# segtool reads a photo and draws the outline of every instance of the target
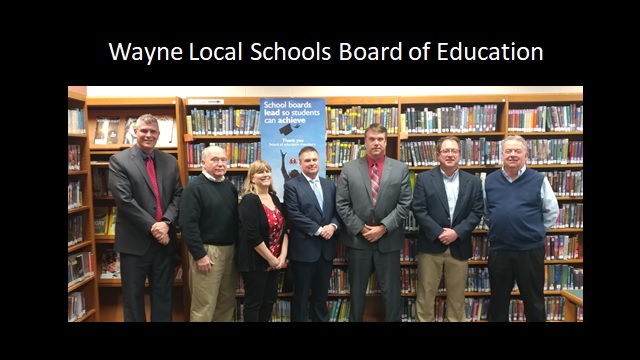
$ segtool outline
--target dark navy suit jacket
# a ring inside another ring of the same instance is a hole
[[[289,239],[288,258],[293,261],[314,262],[322,256],[327,260],[332,261],[336,256],[337,237],[338,231],[335,232],[333,237],[329,240],[314,235],[320,227],[332,223],[340,228],[341,224],[335,204],[336,185],[330,180],[318,176],[323,194],[323,206],[322,211],[309,181],[302,174],[284,182],[284,193],[283,198],[286,210],[290,230]]]
[[[417,252],[434,253],[442,253],[446,251],[447,245],[441,243],[438,239],[438,235],[442,232],[444,227],[453,228],[457,233],[459,238],[449,245],[452,256],[460,260],[468,260],[472,255],[472,245],[471,238],[472,232],[480,221],[484,206],[481,179],[463,170],[458,170],[459,182],[459,191],[454,213],[450,214],[448,202],[441,170],[438,166],[428,171],[420,173],[416,179],[412,205],[413,212],[420,229],[417,246]]]

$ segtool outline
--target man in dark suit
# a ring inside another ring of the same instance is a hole
[[[155,149],[159,134],[157,118],[150,114],[145,114],[138,118],[135,129],[136,143],[129,148],[111,156],[109,163],[109,189],[113,195],[118,211],[114,249],[121,254],[121,274],[124,312],[124,322],[146,322],[144,298],[145,290],[145,282],[148,277],[151,308],[151,322],[168,322],[172,320],[172,299],[176,252],[178,248],[176,233],[176,223],[178,219],[179,202],[183,190],[177,160],[174,156]],[[156,182],[149,174],[156,174]]]
[[[417,322],[435,322],[434,305],[443,272],[446,290],[446,311],[445,322],[466,322],[465,309],[465,291],[468,274],[468,260],[472,255],[472,232],[481,220],[484,206],[481,179],[467,172],[459,170],[460,152],[460,139],[455,136],[448,136],[439,139],[436,145],[438,161],[440,165],[428,171],[420,173],[416,180],[412,206],[413,212],[420,229],[417,245],[418,278],[416,302]]]
[[[339,226],[339,219],[335,207],[335,197],[336,187],[332,181],[318,176],[319,164],[319,156],[317,151],[314,147],[306,146],[299,151],[299,163],[303,176],[297,176],[284,183],[284,202],[286,207],[287,221],[290,227],[288,259],[290,260],[294,291],[291,306],[291,322],[329,322],[329,317],[327,302],[330,279],[333,266],[333,261],[337,252],[336,236]]]
[[[349,322],[363,322],[365,297],[369,277],[374,270],[378,277],[385,307],[385,322],[401,322],[401,287],[400,250],[405,246],[404,221],[409,215],[412,197],[408,166],[401,162],[386,156],[387,129],[379,123],[374,123],[367,128],[364,135],[366,152],[366,157],[350,161],[344,164],[338,180],[336,196],[336,207],[344,226],[339,236],[347,249],[348,271],[350,290],[350,305]],[[371,178],[376,174],[377,185],[373,187]]]

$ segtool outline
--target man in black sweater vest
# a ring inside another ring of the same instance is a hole
[[[503,145],[503,166],[501,170],[493,172],[487,176],[484,186],[485,194],[485,219],[489,225],[488,238],[490,246],[488,265],[491,291],[488,320],[494,322],[509,322],[509,305],[513,288],[516,282],[524,305],[524,314],[528,322],[546,322],[544,294],[544,272],[545,238],[546,232],[556,223],[559,211],[557,200],[548,180],[544,175],[525,166],[528,156],[526,140],[517,134],[506,138]]]

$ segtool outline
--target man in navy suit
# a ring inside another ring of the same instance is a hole
[[[461,157],[460,150],[460,139],[455,136],[448,136],[439,139],[436,145],[437,157],[440,165],[428,171],[420,173],[416,180],[412,206],[413,212],[420,229],[417,242],[418,282],[417,286],[416,307],[417,322],[435,322],[434,303],[443,273],[446,290],[446,315],[443,319],[448,322],[462,322],[466,321],[465,308],[465,291],[468,274],[468,260],[472,255],[472,232],[481,220],[484,206],[481,179],[465,171],[460,171],[458,165]]]
[[[159,127],[156,117],[146,113],[138,118],[135,129],[136,143],[129,148],[111,156],[109,163],[109,189],[118,208],[118,215],[116,221],[114,250],[121,254],[121,274],[124,317],[124,322],[146,322],[144,298],[145,290],[145,282],[148,278],[151,309],[151,322],[172,322],[172,299],[176,252],[178,248],[176,232],[180,200],[183,189],[177,159],[173,156],[155,148],[159,135]],[[160,206],[159,212],[153,183],[148,170],[150,160],[155,170]]]
[[[337,184],[336,207],[344,227],[339,236],[347,249],[348,273],[350,292],[349,322],[363,322],[365,295],[370,275],[374,270],[378,277],[385,307],[385,322],[398,322],[402,320],[400,251],[405,246],[404,220],[408,217],[411,205],[412,195],[408,166],[404,163],[386,156],[387,136],[387,129],[379,123],[374,123],[367,128],[364,136],[365,140],[366,156],[344,164]],[[378,175],[378,190],[375,199],[372,192],[372,175],[375,169]]]
[[[336,187],[332,181],[318,176],[319,164],[319,155],[315,147],[307,146],[301,149],[299,153],[299,163],[303,176],[296,176],[285,182],[283,199],[286,207],[287,221],[290,227],[288,258],[290,262],[293,276],[293,296],[291,306],[291,322],[329,322],[329,316],[327,302],[329,286],[333,265],[333,261],[336,256],[336,236],[340,223],[335,207],[335,199]]]

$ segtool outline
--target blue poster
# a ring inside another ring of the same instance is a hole
[[[261,158],[269,163],[272,167],[273,185],[281,201],[283,200],[284,182],[300,174],[300,169],[298,161],[298,153],[305,146],[314,146],[319,154],[319,176],[325,177],[326,171],[326,103],[325,98],[262,98],[260,103],[261,151]]]

